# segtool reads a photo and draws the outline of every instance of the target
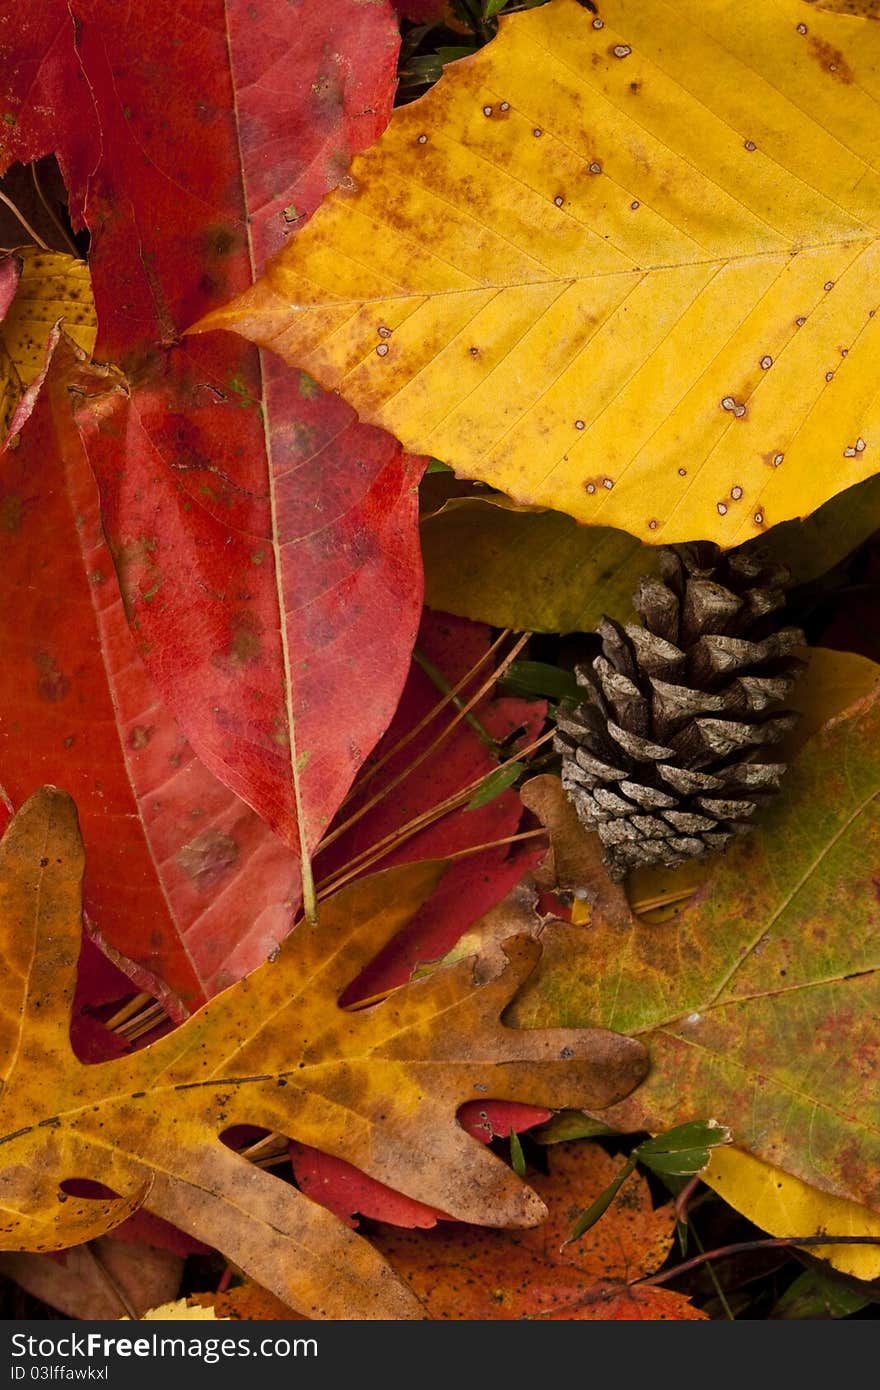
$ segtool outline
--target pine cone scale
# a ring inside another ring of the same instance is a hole
[[[671,866],[711,850],[720,850],[750,828],[751,819],[778,788],[785,764],[761,761],[763,751],[791,731],[797,717],[781,709],[804,665],[792,652],[804,640],[798,628],[778,626],[778,615],[784,606],[786,575],[780,568],[763,565],[752,555],[722,555],[716,547],[700,544],[684,551],[662,550],[659,577],[642,580],[633,601],[643,623],[623,626],[605,617],[598,627],[603,653],[575,672],[585,699],[576,709],[559,712],[556,741],[563,763],[563,783],[583,822],[601,836],[610,873],[618,879],[635,865],[661,862]]]

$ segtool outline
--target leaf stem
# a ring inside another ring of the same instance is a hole
[[[459,711],[441,733],[403,770],[323,838],[315,852],[315,858],[393,791],[430,757],[449,736],[461,721],[466,718],[471,709],[482,700],[520,650],[531,634],[525,633],[498,667]],[[485,779],[485,773],[475,785],[480,785]],[[507,766],[510,759],[498,766]]]
[[[462,701],[438,668],[416,646],[413,650],[413,660],[424,672],[436,687],[449,698],[450,702],[463,714],[467,722],[482,742],[496,757],[499,753],[499,745],[482,723]]]
[[[107,1020],[104,1026],[113,1031],[117,1031],[146,1005],[151,1005],[154,997],[146,993],[141,993],[134,996],[117,1011],[111,1018]]]
[[[880,1245],[880,1236],[811,1235],[760,1239],[735,1243],[699,1254],[669,1270],[633,1281],[635,1286],[663,1284],[709,1261],[763,1249],[772,1249],[840,1245]]]
[[[475,790],[485,779],[482,775],[464,788],[429,810],[420,814],[364,851],[334,873],[318,883],[318,895],[320,899],[327,897],[350,879],[355,877],[378,859],[382,858],[421,830],[467,802]],[[524,758],[554,735],[552,728],[500,767]]]
[[[539,837],[547,837],[547,832],[543,826],[539,828],[527,831],[456,851],[444,856],[445,860],[450,862],[488,850]]]
[[[711,1259],[708,1255],[705,1262],[718,1299],[728,1320],[734,1321],[735,1319]],[[690,1232],[701,1255],[706,1255],[705,1248],[694,1224],[688,1223]]]

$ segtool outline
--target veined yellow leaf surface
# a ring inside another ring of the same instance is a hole
[[[15,252],[23,264],[16,294],[2,327],[3,342],[23,387],[31,386],[44,367],[48,340],[53,326],[61,319],[68,336],[90,356],[96,339],[96,318],[88,264],[67,254],[26,247]]]
[[[783,519],[802,516],[880,467],[880,407],[875,366],[880,348],[880,27],[866,20],[821,13],[797,0],[600,0],[597,14],[572,0],[552,0],[547,6],[506,18],[495,41],[453,67],[423,99],[396,111],[389,128],[251,290],[195,327],[230,327],[298,363],[412,448],[445,460],[461,475],[484,480],[522,503],[550,506],[591,524],[616,527],[653,542],[705,537],[737,545]]]
[[[92,352],[96,337],[96,317],[88,264],[67,254],[41,250],[35,246],[17,249],[13,258],[18,268],[15,292],[0,325],[0,437],[4,437],[11,426],[18,430],[29,412],[47,366],[53,329],[60,321],[73,342],[89,356]]]

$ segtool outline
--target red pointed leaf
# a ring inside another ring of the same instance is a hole
[[[327,1207],[352,1227],[357,1226],[356,1215],[382,1221],[395,1226],[408,1229],[433,1227],[438,1221],[451,1219],[443,1212],[419,1202],[379,1182],[343,1160],[296,1141],[290,1141],[290,1154],[293,1168],[299,1187],[316,1201]],[[520,1132],[547,1121],[552,1112],[517,1103],[491,1100],[484,1102],[467,1102],[458,1112],[459,1124],[473,1137],[487,1144],[496,1136],[507,1137],[512,1129]]]
[[[21,272],[21,262],[17,257],[11,254],[2,254],[0,258],[0,321],[5,317],[15,296]]]
[[[327,190],[344,176],[349,154],[374,140],[389,116],[399,38],[391,4],[280,5],[264,0],[185,0],[161,19],[147,0],[50,0],[40,18],[13,33],[6,78],[9,126],[3,157],[29,158],[55,147],[92,237],[90,257],[99,322],[97,354],[123,360],[130,386],[92,404],[89,442],[131,614],[150,673],[202,761],[307,857],[365,756],[387,724],[399,694],[421,598],[414,488],[421,468],[387,435],[358,425],[350,409],[310,385],[302,396],[299,376],[225,336],[156,355],[151,343],[172,344],[184,328],[244,285]],[[43,106],[63,94],[54,126]]]
[[[313,1200],[328,1208],[354,1229],[358,1224],[355,1215],[381,1220],[403,1228],[429,1228],[446,1217],[443,1212],[395,1191],[345,1161],[296,1141],[291,1141],[290,1148],[291,1161],[298,1185]]]
[[[134,979],[178,1016],[260,963],[289,930],[299,898],[298,860],[247,807],[199,763],[174,720],[163,707],[137,655],[124,615],[110,556],[101,532],[97,492],[67,408],[65,369],[72,365],[63,346],[18,447],[5,455],[0,473],[0,513],[4,518],[4,560],[0,570],[0,608],[17,616],[0,627],[0,775],[15,805],[42,783],[57,783],[75,796],[87,848],[86,910],[100,938],[135,963]]]
[[[27,161],[55,151],[70,192],[73,215],[85,220],[93,236],[91,258],[100,327],[98,356],[118,358],[155,339],[171,341],[179,331],[250,282],[251,275],[345,173],[350,155],[374,142],[390,116],[399,38],[391,4],[336,0],[331,4],[279,4],[266,0],[183,0],[158,12],[151,0],[43,0],[39,5],[0,0],[4,47],[0,92],[4,121],[0,134],[0,173],[14,160]]]
[[[415,489],[422,463],[404,454],[388,434],[361,424],[340,398],[314,394],[311,382],[268,356],[261,375],[245,377],[238,343],[219,337],[206,363],[200,344],[173,351],[150,382],[130,395],[119,390],[91,398],[79,416],[91,462],[101,486],[105,525],[113,545],[128,612],[147,668],[205,764],[249,803],[291,844],[313,850],[360,766],[393,714],[407,666],[421,601]],[[264,411],[273,422],[267,462]]]
[[[367,862],[371,848],[392,841],[376,867],[446,856],[506,839],[516,833],[523,811],[518,794],[510,790],[472,811],[461,805],[406,839],[402,833],[412,821],[488,775],[499,762],[466,719],[430,751],[457,712],[449,703],[409,743],[394,751],[437,705],[442,694],[414,661],[392,724],[365,768],[363,779],[336,819],[339,827],[382,792],[388,792],[316,857],[318,884],[329,884],[352,863]],[[540,841],[517,846],[500,845],[454,862],[429,900],[394,941],[378,955],[346,994],[346,1003],[381,993],[408,980],[416,966],[443,957],[465,931],[508,893],[545,851]],[[487,626],[425,609],[416,647],[453,686],[485,656],[491,641]],[[488,734],[501,741],[523,727],[523,740],[532,740],[544,723],[545,704],[500,698],[491,689],[473,710]],[[485,663],[460,696],[465,700],[492,675],[493,664]],[[375,776],[369,775],[375,762],[385,762]],[[401,774],[424,757],[401,782]]]

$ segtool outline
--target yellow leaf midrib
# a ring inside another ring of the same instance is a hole
[[[727,268],[769,260],[791,261],[802,254],[850,245],[867,248],[880,240],[880,229],[872,234],[835,237],[817,241],[805,242],[795,247],[725,256],[719,255],[660,262],[613,270],[587,271],[578,276],[548,274],[546,278],[511,280],[483,280],[465,288],[452,288],[445,290],[426,290],[412,289],[395,294],[365,295],[359,298],[345,297],[293,301],[285,293],[282,282],[273,283],[274,294],[283,302],[276,310],[280,315],[292,309],[325,308],[361,308],[364,304],[379,305],[412,299],[438,299],[449,296],[462,296],[554,286],[570,286],[613,278],[644,277],[661,271],[705,267]],[[224,313],[221,309],[210,317],[218,324]]]

